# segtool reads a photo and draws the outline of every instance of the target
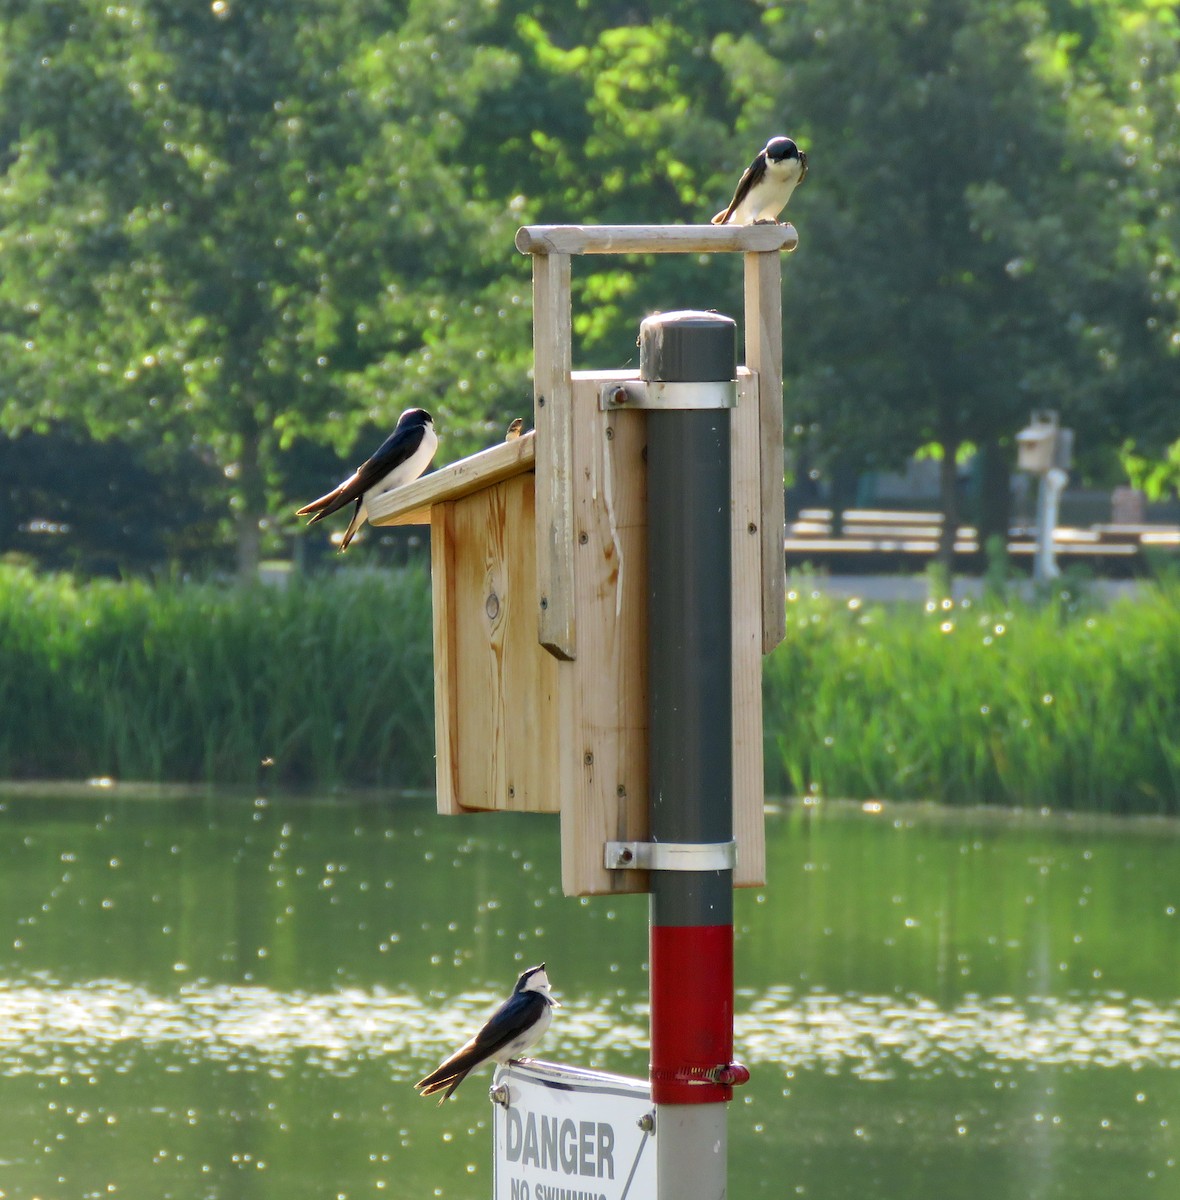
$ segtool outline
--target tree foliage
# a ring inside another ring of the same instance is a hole
[[[1110,341],[1135,336],[1135,320],[1149,300],[1144,275],[1121,268],[1118,211],[1105,198],[1135,186],[1134,170],[1114,138],[1095,138],[1078,119],[1069,99],[1076,66],[1061,49],[1076,44],[1076,34],[1055,27],[1046,6],[1019,1],[1000,6],[981,0],[899,0],[893,3],[808,0],[768,10],[769,37],[737,39],[722,50],[736,80],[778,79],[773,106],[797,114],[824,186],[801,189],[795,217],[809,239],[792,274],[786,319],[805,351],[792,397],[798,422],[837,456],[865,465],[895,466],[924,442],[938,445],[945,463],[943,511],[956,514],[953,463],[964,442],[984,447],[1008,442],[1032,408],[1056,408],[1086,436],[1101,429],[1107,440],[1132,406],[1130,380],[1113,378]],[[751,122],[766,119],[767,96],[751,91],[745,99]],[[1112,288],[1122,303],[1112,312]]]
[[[726,201],[740,170],[771,133],[790,132],[811,154],[812,172],[790,205],[803,242],[786,272],[788,422],[836,470],[892,465],[932,442],[949,462],[970,442],[1001,463],[1030,407],[1054,407],[1079,431],[1085,469],[1112,479],[1122,451],[1150,461],[1175,439],[1180,233],[1180,63],[1176,0],[1008,0],[744,0],[728,5],[555,4],[547,0],[283,0],[4,3],[0,18],[0,430],[117,440],[151,472],[191,477],[207,508],[249,548],[259,529],[288,527],[291,504],[326,481],[304,476],[309,445],[360,458],[409,404],[430,408],[443,432],[442,461],[486,444],[530,402],[529,264],[511,246],[523,222],[703,222]],[[576,262],[575,329],[579,366],[633,363],[635,327],[648,310],[690,306],[741,309],[737,264],[658,256]]]
[[[443,415],[472,416],[463,396],[480,359],[453,352],[454,328],[481,323],[482,344],[507,300],[489,251],[512,233],[511,215],[471,200],[464,167],[450,158],[484,89],[505,84],[515,68],[510,55],[477,44],[479,6],[410,3],[391,29],[380,6],[346,9],[318,0],[225,4],[57,5],[26,7],[6,20],[3,100],[9,123],[0,248],[8,265],[0,295],[8,386],[2,420],[11,429],[70,419],[100,438],[118,432],[202,450],[222,468],[230,506],[256,527],[259,516],[290,504],[276,489],[281,451],[299,436],[349,443],[366,420],[389,423],[400,406],[445,396]],[[492,367],[525,361],[518,353],[485,355]]]

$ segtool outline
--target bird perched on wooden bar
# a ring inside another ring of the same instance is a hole
[[[807,172],[807,157],[790,137],[772,137],[743,173],[728,207],[711,218],[714,224],[739,224],[776,223],[779,214],[786,205],[795,188],[802,182]]]
[[[419,477],[432,460],[438,444],[431,415],[422,408],[414,408],[402,413],[393,432],[371,457],[351,475],[330,492],[297,510],[296,516],[312,514],[309,526],[355,501],[355,509],[341,541],[340,550],[345,551],[368,514],[368,504],[372,499]]]
[[[509,441],[514,440],[520,437],[523,430],[524,422],[522,417],[517,417],[512,420],[507,429],[504,440]]]
[[[437,1068],[414,1085],[424,1096],[443,1090],[439,1103],[447,1099],[472,1070],[489,1061],[504,1063],[517,1059],[540,1040],[550,1024],[553,1008],[559,1004],[551,994],[544,962],[523,972],[519,977],[511,995],[490,1017],[477,1033]]]

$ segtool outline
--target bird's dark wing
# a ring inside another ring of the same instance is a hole
[[[448,1098],[471,1071],[519,1036],[537,1020],[546,1003],[545,999],[537,992],[523,992],[515,994],[502,1004],[474,1037],[433,1071],[414,1085],[424,1095],[429,1095],[446,1088],[441,1100]]]
[[[740,179],[732,199],[727,208],[712,218],[712,223],[723,224],[727,222],[734,211],[746,197],[751,189],[762,179],[766,171],[766,156],[761,151],[746,169]]]
[[[484,1057],[476,1054],[470,1043],[450,1058],[433,1072],[415,1085],[424,1097],[443,1091],[439,1104],[450,1097],[471,1070],[484,1061]]]
[[[314,514],[308,524],[312,524],[337,511],[353,500],[362,496],[365,489],[359,485],[360,476],[358,471],[329,492],[297,510],[295,515],[300,516]]]
[[[296,511],[297,517],[314,512],[309,525],[337,511],[353,501],[359,499],[395,467],[411,456],[418,447],[425,432],[420,424],[396,428],[372,456],[368,459],[348,478],[328,493]]]
[[[419,446],[425,433],[425,428],[421,423],[397,427],[371,457],[357,469],[356,474],[362,485],[362,491],[367,490],[382,479],[397,466],[412,456]]]

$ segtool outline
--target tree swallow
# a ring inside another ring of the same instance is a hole
[[[786,205],[796,186],[802,182],[807,172],[807,157],[790,137],[773,137],[744,172],[728,207],[711,218],[714,224],[775,223],[780,212]]]
[[[520,437],[523,429],[523,418],[517,417],[512,420],[507,429],[505,436],[505,441],[510,441]]]
[[[372,456],[367,460],[347,479],[330,492],[296,511],[296,515],[314,514],[308,524],[312,524],[355,501],[356,506],[339,548],[345,551],[368,514],[367,504],[373,498],[412,481],[421,475],[432,459],[438,444],[431,415],[423,409],[415,408],[402,413],[393,432]]]
[[[559,1003],[552,997],[544,963],[525,971],[520,975],[511,995],[491,1016],[477,1034],[433,1071],[414,1085],[422,1095],[430,1095],[445,1088],[440,1103],[448,1098],[471,1071],[487,1061],[503,1063],[516,1059],[540,1040],[550,1024],[553,1009]]]

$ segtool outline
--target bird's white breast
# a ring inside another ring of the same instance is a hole
[[[546,1003],[542,1012],[534,1023],[516,1038],[502,1047],[493,1056],[495,1061],[503,1063],[518,1058],[541,1039],[551,1023],[552,1017],[552,1007]]]
[[[730,218],[730,224],[747,224],[757,221],[774,221],[785,206],[800,178],[801,166],[798,159],[768,160],[764,176],[751,187]]]
[[[776,181],[789,183],[793,186],[798,180],[801,167],[800,159],[795,157],[767,161],[767,174]]]
[[[418,447],[410,457],[398,464],[382,479],[363,494],[366,506],[373,498],[382,495],[419,477],[429,464],[437,448],[438,440],[432,424],[426,424],[424,428],[423,436]]]

